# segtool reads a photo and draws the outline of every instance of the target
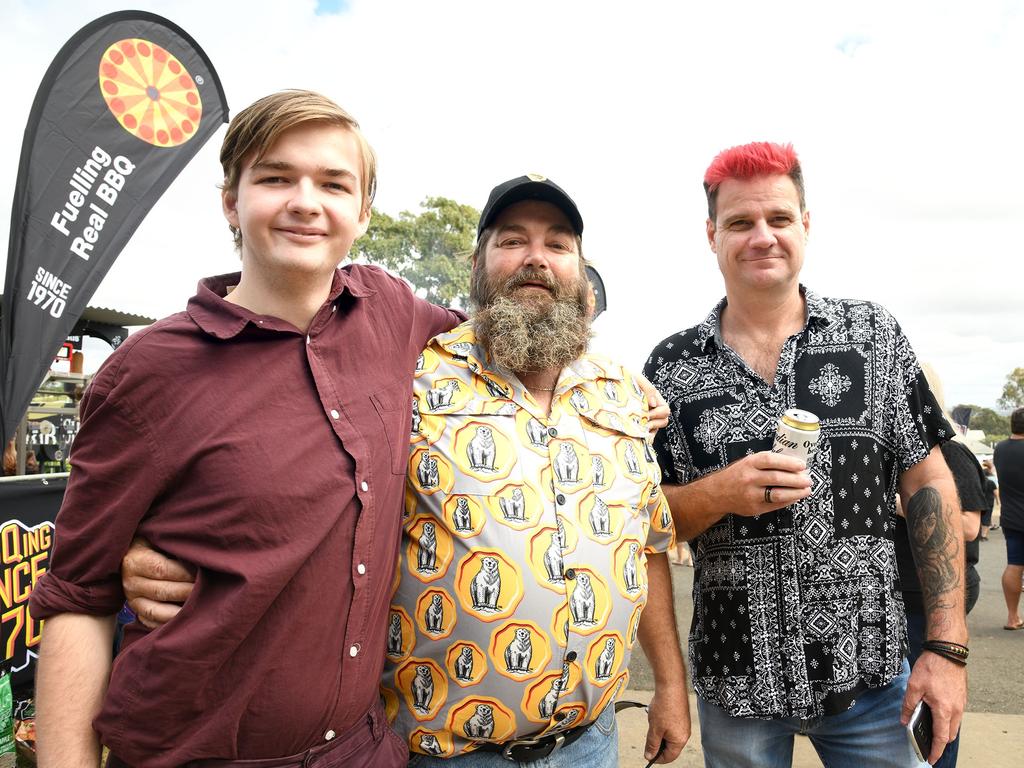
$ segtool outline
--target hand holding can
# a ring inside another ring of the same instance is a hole
[[[785,411],[779,419],[773,445],[771,451],[801,459],[808,465],[815,452],[820,434],[820,426],[818,416],[805,410],[792,408]]]

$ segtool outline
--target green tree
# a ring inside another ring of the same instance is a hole
[[[1003,408],[1014,409],[1024,406],[1024,368],[1018,367],[1007,375],[1002,394],[997,403]]]
[[[1009,435],[1009,423],[1007,417],[1000,415],[992,409],[970,404],[956,405],[955,408],[971,408],[970,428],[984,431],[987,442],[993,442],[1003,439]]]
[[[385,267],[408,280],[418,294],[429,301],[443,305],[463,308],[467,306],[470,282],[470,256],[474,245],[479,212],[474,208],[443,197],[428,197],[421,205],[421,213],[403,211],[396,217],[374,209],[366,235],[355,242],[352,249],[352,256]]]

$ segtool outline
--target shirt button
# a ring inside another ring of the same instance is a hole
[[[331,309],[332,313],[336,312],[337,308],[337,306],[336,305],[332,305]]]
[[[360,645],[357,643],[350,647],[349,652],[350,657],[356,657],[360,650]]]
[[[566,660],[573,663],[577,658],[577,654],[575,651],[571,651],[566,654]]]
[[[572,580],[576,578],[576,571],[572,568],[568,568],[564,573],[565,578]]]
[[[361,481],[360,486],[361,490],[364,492],[368,491],[368,483],[365,481]]]
[[[307,345],[311,343],[311,337],[307,335],[306,339],[306,343]]]
[[[561,493],[557,494],[556,499],[557,504],[562,505],[566,504],[565,503],[565,496]]]
[[[325,741],[329,741],[334,739],[336,735],[335,730],[328,730],[324,736]]]
[[[337,420],[340,418],[340,413],[336,409],[332,409],[330,412],[332,419]]]
[[[556,437],[558,434],[557,428],[551,427],[548,429],[548,433],[550,437]]]
[[[356,569],[358,574],[363,575],[366,573],[366,567],[363,563],[359,563]]]

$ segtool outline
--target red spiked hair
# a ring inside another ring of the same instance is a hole
[[[728,179],[747,179],[773,175],[785,174],[791,178],[798,192],[801,211],[806,209],[804,186],[800,164],[792,144],[780,144],[769,142],[754,142],[748,144],[727,149],[718,154],[705,172],[704,187],[708,201],[709,219],[715,221],[717,192],[721,183]]]

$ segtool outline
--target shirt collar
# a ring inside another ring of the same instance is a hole
[[[822,330],[826,330],[834,324],[841,321],[841,316],[837,314],[825,299],[801,284],[799,289],[805,300],[805,329],[813,323]],[[697,344],[702,349],[706,349],[709,342],[713,340],[720,349],[724,346],[721,330],[721,319],[722,313],[727,304],[727,298],[723,297],[704,320],[697,327]]]
[[[569,371],[580,382],[591,381],[600,378],[622,381],[624,377],[622,368],[601,355],[596,355],[588,352],[568,365],[563,371],[563,376]]]
[[[271,330],[293,330],[290,326],[277,318],[261,315],[225,300],[230,288],[238,284],[241,277],[240,271],[206,278],[199,281],[196,294],[188,301],[187,314],[208,335],[221,339],[228,339],[237,335],[250,323]],[[346,267],[334,271],[331,290],[324,306],[332,304],[346,291],[356,298],[364,298],[374,295],[375,291],[364,282],[359,274]]]
[[[457,358],[464,359],[480,367],[486,367],[487,357],[483,350],[477,343],[471,319],[467,320],[449,331],[436,336],[431,343],[438,345],[450,355]]]

